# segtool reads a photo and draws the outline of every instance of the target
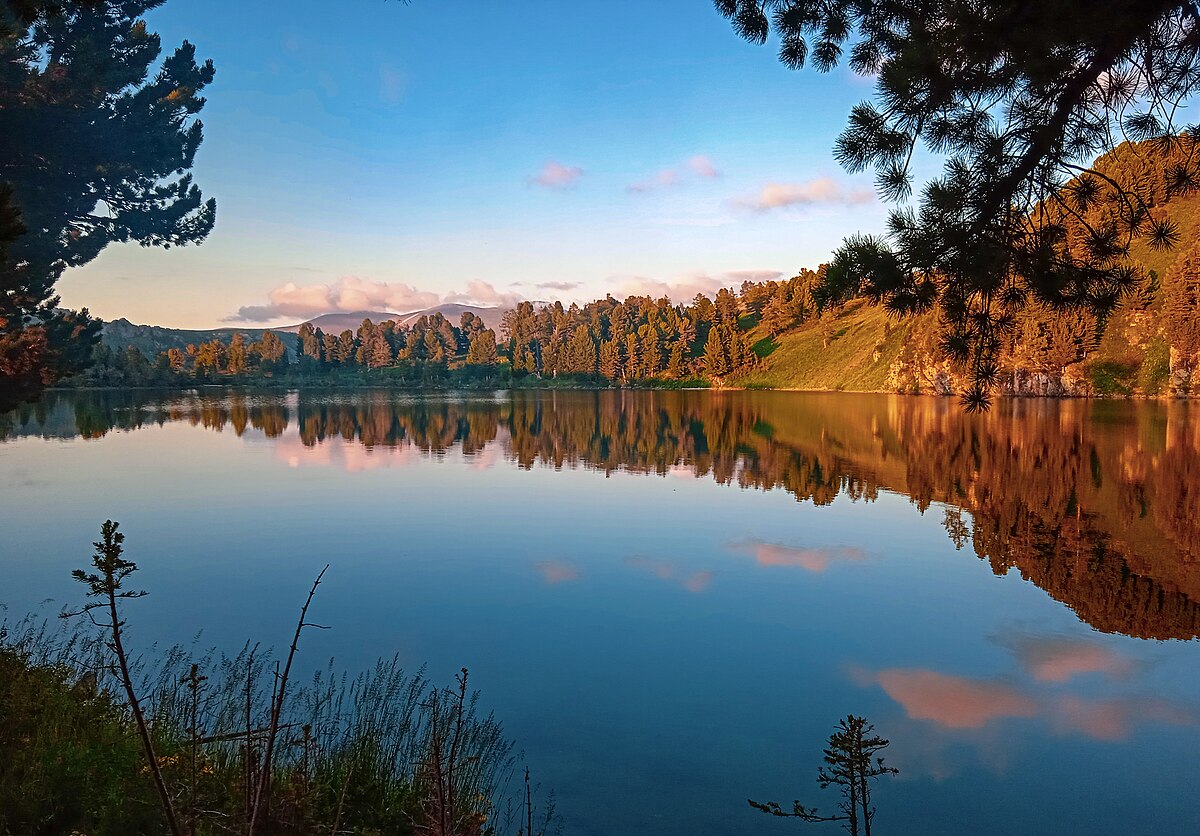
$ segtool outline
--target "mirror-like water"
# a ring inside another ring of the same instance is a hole
[[[332,563],[313,614],[334,629],[307,637],[303,657],[314,668],[332,656],[351,669],[395,652],[443,681],[464,664],[544,784],[555,788],[569,834],[783,833],[804,827],[751,811],[746,797],[835,806],[813,781],[825,738],[841,715],[863,713],[893,742],[887,754],[902,773],[876,789],[878,833],[1190,833],[1200,829],[1190,765],[1200,737],[1200,414],[1185,405],[1027,401],[1001,403],[989,416],[965,417],[954,400],[830,394],[605,391],[414,397],[381,392],[156,396],[136,393],[62,394],[0,420],[0,598],[13,614],[56,608],[79,597],[68,571],[86,562],[101,521],[120,520],[149,596],[128,609],[135,642],[189,642],[234,648],[250,637],[284,645],[297,607],[319,567]]]

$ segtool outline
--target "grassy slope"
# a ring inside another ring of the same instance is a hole
[[[783,389],[866,391],[888,391],[887,376],[907,336],[913,331],[913,322],[893,319],[884,310],[859,300],[850,304],[831,321],[808,322],[772,341],[758,324],[749,333],[764,363],[752,373],[728,378],[729,385]],[[1161,331],[1157,315],[1161,303],[1156,299],[1145,312],[1118,311],[1089,360],[1093,364],[1113,364],[1120,379],[1115,391],[1142,386],[1148,351],[1163,351]],[[1142,242],[1134,246],[1133,257],[1158,274],[1160,283],[1177,259],[1200,238],[1200,193],[1177,198],[1164,206],[1167,215],[1179,225],[1180,242],[1169,251],[1155,251]],[[833,337],[827,348],[823,343],[823,335],[828,327]],[[877,361],[873,359],[877,347],[880,353]]]
[[[760,367],[749,374],[729,378],[730,385],[790,389],[869,391],[885,391],[889,370],[913,325],[896,320],[878,307],[857,299],[829,320],[809,322],[773,341],[759,325],[751,331],[751,339],[763,360]],[[831,336],[828,348],[823,344],[826,332]],[[877,347],[880,355],[875,359]]]

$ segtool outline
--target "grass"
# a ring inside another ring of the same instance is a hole
[[[330,666],[290,694],[284,709],[267,813],[255,832],[294,834],[340,833],[490,836],[518,832],[525,786],[516,786],[513,748],[497,719],[481,711],[478,694],[467,690],[465,670],[453,688],[438,688],[420,671],[408,674],[393,657],[352,678]],[[0,834],[161,834],[168,829],[138,734],[101,636],[79,622],[58,629],[29,618],[0,628]],[[198,656],[178,647],[135,663],[137,689],[152,732],[156,757],[184,832],[194,834],[247,833],[256,764],[261,762],[277,667],[270,653],[247,646],[231,657],[209,652]],[[539,805],[540,835],[558,826],[552,800]]]
[[[731,377],[729,384],[751,388],[869,391],[886,391],[890,367],[899,353],[905,335],[910,329],[906,323],[896,323],[884,310],[860,300],[850,303],[832,319],[811,321],[774,339],[759,327],[749,333],[755,353],[762,359],[761,365],[750,373]]]
[[[62,641],[34,631],[15,638],[5,635],[0,651],[0,703],[6,707],[0,722],[0,832],[116,834],[166,832],[136,733],[125,706],[104,674],[94,681],[71,660],[80,649],[93,659],[96,648],[77,634]],[[318,675],[291,702],[273,781],[270,829],[287,833],[331,832],[335,821],[343,833],[421,833],[433,788],[428,770],[431,741],[449,740],[433,733],[457,723],[453,691],[433,687],[421,672],[408,675],[393,658],[352,679],[329,669]],[[142,672],[142,694],[150,696],[158,760],[189,832],[219,833],[244,819],[246,769],[245,698],[249,682],[252,714],[261,718],[273,667],[269,656],[245,650],[232,658],[209,655],[198,664],[208,675],[195,694],[188,684],[191,660],[178,648]],[[502,794],[513,770],[512,746],[493,717],[478,713],[478,695],[466,695],[458,757],[468,766],[453,778],[460,798],[470,800],[455,835],[501,832],[489,822],[500,812]],[[250,762],[260,753],[259,733],[251,730]]]

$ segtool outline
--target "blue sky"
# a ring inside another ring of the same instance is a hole
[[[188,38],[218,69],[202,115],[206,136],[193,173],[204,191],[218,200],[217,228],[203,245],[165,251],[129,246],[111,247],[91,264],[69,272],[59,285],[65,303],[102,316],[177,327],[210,327],[237,317],[282,324],[334,309],[412,309],[440,299],[502,304],[516,298],[582,300],[634,292],[686,296],[755,274],[767,277],[819,264],[848,233],[881,230],[885,211],[871,196],[869,176],[849,176],[832,160],[831,147],[852,105],[871,95],[871,83],[842,69],[826,75],[784,69],[773,48],[743,43],[706,0],[577,0],[573,2],[459,0],[317,2],[170,0],[148,18],[168,49]]]

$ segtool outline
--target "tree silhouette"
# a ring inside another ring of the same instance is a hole
[[[878,192],[888,201],[907,201],[913,190],[911,162],[918,145],[945,157],[944,174],[925,186],[915,207],[893,210],[884,237],[850,237],[834,257],[817,296],[826,302],[866,293],[901,315],[937,309],[943,325],[942,344],[948,355],[971,368],[975,385],[963,396],[970,409],[986,408],[998,374],[997,357],[1017,315],[1028,303],[1039,302],[1056,309],[1083,309],[1102,318],[1142,282],[1141,271],[1128,257],[1136,240],[1161,248],[1173,245],[1180,235],[1172,222],[1150,214],[1155,196],[1137,179],[1110,176],[1080,163],[1127,140],[1152,140],[1163,148],[1184,148],[1167,184],[1169,192],[1193,188],[1200,179],[1200,159],[1191,151],[1190,128],[1176,123],[1179,106],[1200,84],[1200,11],[1187,0],[1113,0],[1100,5],[1082,0],[958,2],[949,0],[915,3],[905,0],[714,0],[742,37],[762,44],[773,29],[779,37],[781,62],[795,69],[810,63],[825,73],[845,59],[851,71],[877,78],[875,100],[854,107],[834,154],[851,173],[873,168]],[[1082,240],[1073,247],[1067,231],[1076,222],[1084,226]]]
[[[0,160],[0,338],[0,393],[25,398],[85,365],[100,328],[84,311],[76,314],[58,310],[53,285],[68,267],[86,264],[111,243],[135,241],[144,246],[167,247],[202,241],[213,227],[216,202],[204,199],[188,173],[202,139],[202,124],[194,118],[206,101],[198,94],[213,79],[213,63],[196,64],[194,47],[186,41],[160,62],[160,38],[148,30],[142,16],[165,0],[25,0],[0,4],[0,136],[4,137]]]
[[[897,769],[886,766],[882,757],[877,757],[877,753],[889,745],[889,741],[874,734],[874,727],[862,717],[848,715],[829,738],[824,754],[825,765],[818,770],[817,782],[822,789],[837,785],[842,795],[838,815],[821,816],[815,808],[808,808],[794,800],[791,812],[786,811],[776,802],[759,802],[747,800],[751,807],[777,817],[795,817],[810,823],[835,821],[844,822],[843,828],[853,836],[869,836],[876,809],[871,801],[871,782],[883,776],[899,774]]]

